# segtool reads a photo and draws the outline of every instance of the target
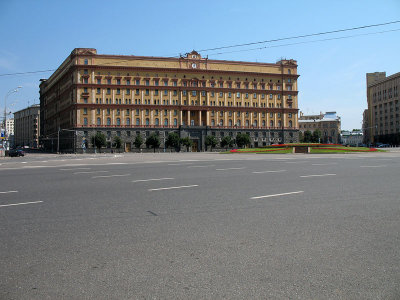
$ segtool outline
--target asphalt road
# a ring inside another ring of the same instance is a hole
[[[400,299],[400,152],[384,153],[313,155],[225,155],[200,153],[165,154],[81,155],[75,156],[31,155],[26,158],[0,159],[0,299]]]

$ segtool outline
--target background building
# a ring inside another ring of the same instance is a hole
[[[6,130],[8,137],[9,147],[14,147],[14,120],[13,118],[11,119],[7,119],[6,122]]]
[[[299,130],[304,134],[305,130],[306,131],[314,132],[317,128],[321,132],[322,136],[321,137],[321,142],[326,143],[336,143],[334,144],[340,143],[341,123],[341,118],[337,116],[336,112],[326,112],[324,115],[322,112],[318,115],[305,115],[300,111],[299,124]]]
[[[366,73],[368,113],[367,123],[365,128],[369,129],[368,133],[369,137],[368,142],[375,143],[380,142],[395,145],[400,144],[400,109],[398,88],[400,85],[400,72],[387,77],[385,72]]]
[[[343,130],[341,133],[341,141],[343,145],[348,145],[357,147],[364,143],[363,131],[360,129],[354,129],[351,131]]]
[[[42,139],[46,148],[51,149],[50,142],[60,128],[60,149],[64,151],[81,151],[83,145],[93,148],[91,138],[97,132],[105,133],[109,146],[115,136],[120,136],[124,143],[126,151],[130,150],[137,134],[145,137],[155,132],[163,139],[169,132],[175,131],[182,137],[190,137],[194,144],[192,151],[201,151],[205,149],[204,141],[207,135],[214,135],[219,139],[227,135],[235,137],[237,133],[247,133],[251,136],[252,146],[260,146],[280,142],[298,142],[297,61],[284,59],[274,63],[263,63],[211,60],[204,58],[195,51],[177,58],[105,55],[98,55],[96,49],[74,49],[71,54],[48,80],[42,80],[40,87],[41,119]]]
[[[33,105],[21,110],[14,113],[14,142],[16,147],[21,146],[28,146],[31,148],[37,148],[39,145],[40,118],[40,105]]]

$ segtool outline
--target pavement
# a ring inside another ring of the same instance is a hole
[[[318,154],[258,154],[170,153],[75,155],[52,155],[34,154],[21,158],[0,158],[0,299],[400,299],[400,221],[399,190],[400,151],[382,153]]]

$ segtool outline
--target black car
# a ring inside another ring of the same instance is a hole
[[[21,149],[13,149],[9,151],[9,156],[12,157],[24,156],[25,154],[25,152]]]

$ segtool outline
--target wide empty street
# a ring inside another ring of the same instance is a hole
[[[284,299],[400,299],[400,152],[379,153],[307,155],[263,154],[226,155],[206,153],[156,154],[47,155],[31,154],[25,158],[0,159],[0,299]]]

